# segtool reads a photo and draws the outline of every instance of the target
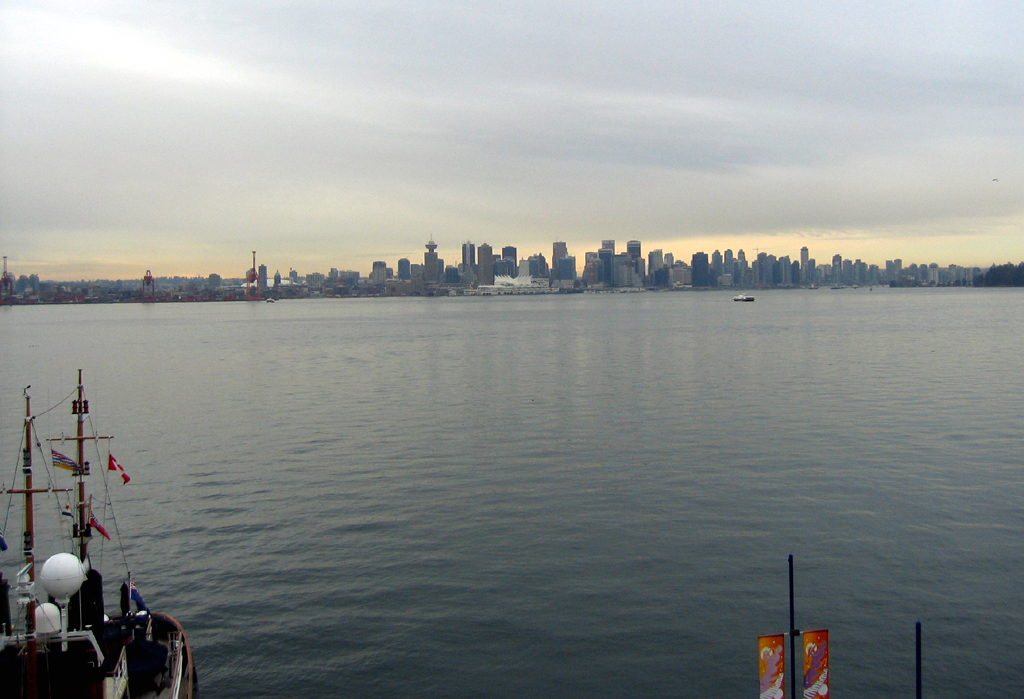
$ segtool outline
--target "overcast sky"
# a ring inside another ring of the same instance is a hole
[[[1024,5],[1019,0],[886,2],[505,2],[390,2],[228,1],[28,2],[5,0],[0,9],[0,248],[15,275],[37,272],[45,279],[139,277],[142,273],[239,276],[249,267],[252,249],[272,271],[326,272],[332,267],[369,272],[372,260],[422,259],[423,244],[432,237],[446,261],[458,262],[463,241],[517,246],[521,256],[551,252],[551,241],[564,240],[579,259],[605,239],[636,240],[688,260],[693,252],[744,248],[797,257],[803,244],[821,262],[837,254],[883,265],[886,259],[981,266],[1024,259]]]

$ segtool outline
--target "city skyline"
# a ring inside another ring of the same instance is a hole
[[[909,268],[925,267],[985,272],[989,267],[1004,264],[996,262],[989,265],[963,265],[956,262],[945,264],[920,259],[892,257],[876,261],[849,257],[840,253],[815,255],[807,245],[794,254],[775,254],[783,251],[755,248],[748,255],[743,248],[706,251],[698,250],[682,254],[659,248],[650,249],[640,240],[603,239],[586,251],[574,251],[563,241],[551,241],[547,251],[523,250],[514,245],[497,245],[464,241],[447,256],[444,248],[432,238],[422,246],[419,254],[391,260],[373,260],[369,270],[354,269],[343,263],[334,266],[336,261],[324,261],[309,270],[300,271],[288,265],[287,272],[267,264],[252,250],[249,267],[256,262],[258,269],[252,268],[265,289],[275,277],[288,283],[313,277],[325,280],[344,278],[371,284],[382,284],[385,280],[419,278],[430,284],[446,285],[445,272],[452,269],[463,275],[470,269],[470,276],[460,278],[459,283],[473,286],[493,284],[496,276],[515,276],[529,272],[535,276],[549,276],[554,280],[571,278],[585,283],[605,282],[610,286],[635,285],[612,282],[612,258],[627,256],[642,263],[636,267],[636,285],[654,286],[653,278],[648,279],[657,265],[690,267],[691,261],[699,256],[717,275],[730,274],[729,267],[734,260],[754,265],[760,257],[774,264],[783,260],[797,265],[801,278],[787,280],[786,285],[805,285],[819,282],[831,283],[831,269],[837,265],[855,265],[863,269],[862,277],[872,268],[884,278],[865,283],[883,283]],[[243,282],[251,270],[211,271],[195,274],[146,271],[144,276],[150,279],[234,279]],[[35,282],[64,283],[107,281],[129,281],[139,276],[85,279],[63,279],[47,278],[34,271],[17,270],[11,267],[8,278],[11,283],[31,277]],[[590,259],[602,261],[605,277],[587,282],[586,267]],[[556,268],[560,256],[573,260],[572,275],[565,275]],[[807,277],[809,262],[812,275],[815,270],[829,270],[825,277]],[[488,262],[481,277],[478,273],[477,259]],[[533,263],[538,257],[545,271],[538,275]],[[731,282],[727,285],[761,286],[748,281]],[[498,265],[503,259],[511,261],[506,268]],[[426,272],[436,264],[437,275]],[[5,272],[10,267],[5,255]]]
[[[779,5],[767,3],[565,7],[525,0],[512,6],[327,4],[109,3],[97,6],[14,0],[0,7],[0,125],[0,249],[19,267],[53,279],[131,278],[144,269],[163,268],[186,276],[233,269],[246,250],[259,249],[264,260],[310,269],[331,259],[368,271],[374,261],[416,256],[422,241],[516,241],[521,249],[545,250],[552,239],[582,251],[601,238],[637,239],[662,250],[765,249],[796,251],[805,245],[867,260],[916,259],[983,267],[1024,258],[1024,145],[1019,138],[1024,51],[1017,33],[1020,9],[1008,2],[937,3],[926,8],[865,3]]]

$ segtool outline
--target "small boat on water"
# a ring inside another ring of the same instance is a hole
[[[744,294],[741,293],[733,297],[733,301],[740,302],[751,302],[755,301],[755,297]]]
[[[79,372],[77,396],[70,404],[77,423],[77,436],[43,440],[36,434],[28,387],[25,391],[26,416],[21,468],[23,487],[4,484],[3,495],[24,497],[24,531],[19,552],[25,561],[16,574],[14,593],[16,614],[11,615],[10,585],[0,572],[0,697],[34,699],[193,699],[198,696],[197,675],[185,630],[171,616],[149,610],[129,574],[120,588],[120,613],[106,615],[102,574],[91,564],[90,545],[94,532],[109,540],[111,536],[93,508],[93,498],[86,492],[86,479],[91,473],[84,449],[87,442],[99,443],[112,437],[84,434],[89,407]],[[59,530],[70,535],[72,553],[59,551],[37,566],[36,551],[36,511],[48,506],[62,523]],[[33,446],[42,452],[44,463],[52,461],[54,468],[45,467],[44,486],[33,481]],[[106,471],[115,472],[109,479],[127,484],[130,477],[108,450]],[[53,449],[52,442],[70,441],[77,450],[77,460]],[[11,548],[0,531],[0,563],[9,563],[5,553]],[[57,476],[61,470],[71,471],[72,484],[63,488]],[[50,443],[49,454],[43,448],[44,441]]]

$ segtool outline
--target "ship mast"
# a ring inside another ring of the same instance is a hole
[[[32,460],[32,428],[31,399],[27,391],[30,386],[24,390],[26,406],[23,464],[25,507],[25,525],[23,551],[26,563],[26,572],[30,589],[35,580],[34,557],[34,522]],[[34,596],[30,595],[26,605],[25,625],[26,623],[25,687],[26,697],[34,699],[38,696],[37,687],[37,646],[35,620],[36,603]]]
[[[79,559],[85,562],[87,555],[88,540],[91,536],[90,521],[88,511],[88,503],[85,496],[85,477],[88,473],[88,467],[84,457],[84,425],[85,415],[89,413],[88,402],[84,400],[84,390],[82,382],[82,370],[78,369],[77,401],[73,401],[72,410],[77,418],[77,462],[79,466],[78,473],[78,522],[79,544]]]

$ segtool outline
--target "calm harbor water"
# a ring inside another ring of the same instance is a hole
[[[150,606],[178,617],[192,637],[204,697],[577,697],[752,697],[757,695],[756,637],[788,627],[787,554],[797,558],[797,626],[831,629],[831,688],[842,697],[913,696],[915,620],[923,623],[926,697],[1013,696],[1024,684],[1024,359],[1024,294],[1016,290],[931,289],[759,292],[755,304],[734,304],[727,292],[489,298],[326,300],[292,302],[0,308],[0,472],[8,486],[18,467],[23,387],[29,384],[37,414],[69,395],[82,368],[95,424],[133,480],[112,492],[129,565]],[[74,430],[64,407],[36,420],[43,437]],[[109,544],[96,556],[112,590],[120,578],[120,555]],[[6,577],[19,566],[14,547],[0,558]],[[16,529],[17,508],[4,530]]]

